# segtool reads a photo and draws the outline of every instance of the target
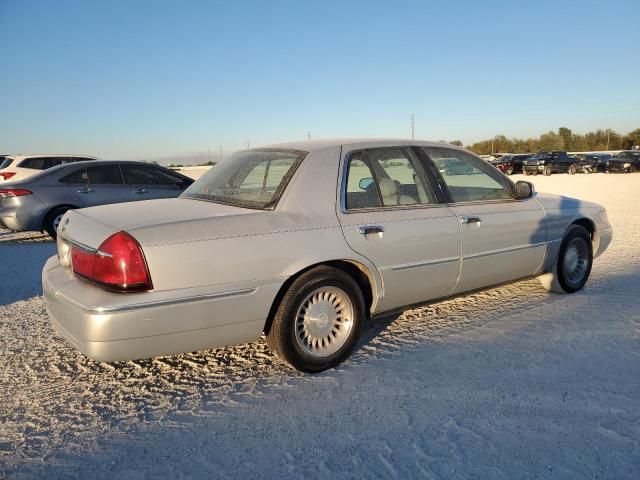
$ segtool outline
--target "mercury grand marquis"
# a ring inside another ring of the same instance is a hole
[[[58,226],[57,255],[48,260],[43,271],[43,288],[50,320],[57,331],[89,358],[110,362],[194,351],[256,340],[264,334],[270,349],[295,368],[312,373],[333,367],[348,357],[355,348],[364,323],[373,316],[408,306],[535,275],[550,292],[573,293],[583,288],[590,274],[593,259],[607,249],[613,234],[603,206],[566,197],[535,193],[531,183],[513,181],[472,153],[448,144],[418,141],[359,139],[286,143],[238,152],[213,168],[177,198],[68,210]]]

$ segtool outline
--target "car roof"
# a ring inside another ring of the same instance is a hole
[[[329,148],[342,147],[365,148],[402,146],[421,146],[444,147],[455,149],[465,150],[461,147],[443,142],[438,142],[418,140],[391,138],[338,138],[336,139],[315,139],[286,142],[256,147],[255,150],[263,148],[270,148],[291,149],[305,151],[311,153]]]
[[[10,157],[16,160],[21,160],[29,158],[54,157],[73,158],[91,158],[97,160],[100,158],[90,155],[66,154],[48,154],[44,153],[42,154],[8,154],[4,156]]]

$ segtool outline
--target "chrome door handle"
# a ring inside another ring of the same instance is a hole
[[[376,225],[364,225],[359,227],[359,233],[366,236],[366,235],[371,234],[382,234],[384,231],[384,227]]]
[[[149,192],[146,189],[142,188],[136,190],[135,189],[133,193],[140,194],[144,194]]]
[[[94,190],[91,188],[82,188],[77,190],[78,193],[85,193],[83,194],[92,193]]]
[[[476,216],[462,216],[461,219],[461,223],[466,224],[482,223],[481,222],[481,218]]]

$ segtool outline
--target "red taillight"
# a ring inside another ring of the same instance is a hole
[[[16,175],[16,172],[0,172],[0,177],[3,177],[4,180],[7,180],[11,178]]]
[[[133,237],[125,232],[118,232],[105,240],[100,246],[96,252],[84,250],[74,246],[71,250],[71,262],[74,273],[91,281],[99,284],[110,290],[121,291],[138,291],[153,289],[147,265],[141,247]]]
[[[22,196],[29,195],[33,193],[29,190],[25,189],[14,189],[11,188],[7,189],[0,189],[0,198],[6,198]]]

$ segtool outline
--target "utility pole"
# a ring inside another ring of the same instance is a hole
[[[608,129],[607,134],[607,151],[609,150],[610,140],[610,132]]]
[[[412,140],[414,140],[415,126],[415,118],[414,114],[411,114],[410,119],[411,137]]]
[[[306,135],[308,140],[312,139],[311,138],[311,134],[310,131],[307,131]]]
[[[211,160],[211,151],[212,150],[208,149],[208,161],[210,164]]]

